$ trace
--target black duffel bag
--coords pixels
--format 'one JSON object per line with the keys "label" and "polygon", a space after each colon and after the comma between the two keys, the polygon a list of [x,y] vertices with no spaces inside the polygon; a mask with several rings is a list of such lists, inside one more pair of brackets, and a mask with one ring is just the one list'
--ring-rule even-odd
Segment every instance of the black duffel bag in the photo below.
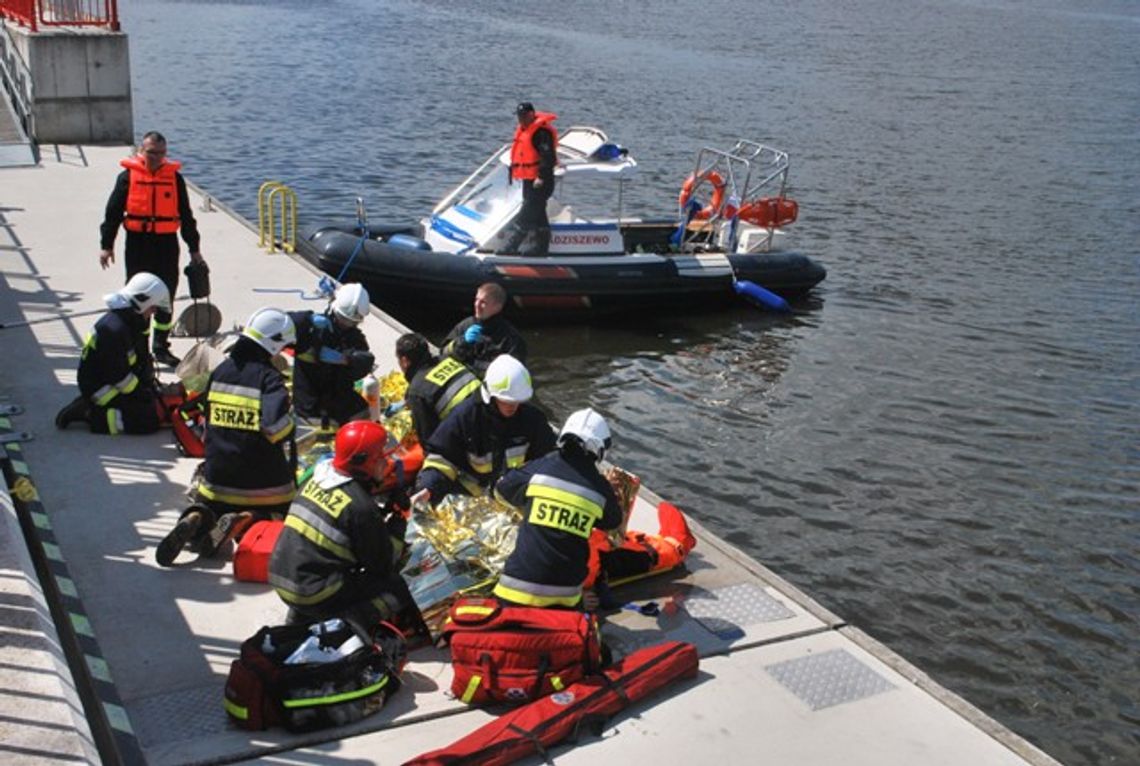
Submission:
{"label": "black duffel bag", "polygon": [[[335,620],[317,625],[291,625],[263,628],[242,644],[239,658],[233,661],[225,689],[224,706],[229,717],[240,728],[260,731],[277,724],[297,733],[352,723],[379,711],[400,685],[399,673],[406,658],[406,643],[401,633],[387,622],[378,625],[366,640],[344,622]],[[314,638],[330,652],[352,640],[356,648],[348,652],[333,654],[335,660],[319,662],[285,662],[307,642],[312,646]]]}

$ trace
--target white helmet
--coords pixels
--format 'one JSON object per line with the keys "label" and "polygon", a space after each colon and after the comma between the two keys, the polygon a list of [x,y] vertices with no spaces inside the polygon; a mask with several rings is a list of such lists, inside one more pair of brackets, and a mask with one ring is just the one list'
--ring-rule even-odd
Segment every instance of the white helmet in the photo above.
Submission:
{"label": "white helmet", "polygon": [[594,456],[596,460],[601,460],[612,442],[610,429],[603,417],[589,407],[573,413],[567,418],[559,435],[557,442],[560,447],[571,437],[576,438],[588,452]]}
{"label": "white helmet", "polygon": [[138,272],[119,290],[104,297],[106,303],[111,309],[133,308],[137,313],[141,314],[153,307],[168,311],[172,310],[169,291],[164,282],[154,274],[147,272]]}
{"label": "white helmet", "polygon": [[369,312],[370,304],[370,298],[368,292],[362,285],[355,283],[341,285],[336,289],[332,303],[332,310],[336,315],[353,324],[359,324]]}
{"label": "white helmet", "polygon": [[242,335],[256,342],[272,355],[279,354],[283,348],[296,342],[296,334],[293,322],[285,312],[274,308],[263,308],[256,311],[250,318],[243,330]]}
{"label": "white helmet", "polygon": [[504,354],[495,358],[487,368],[481,389],[483,401],[488,404],[494,398],[511,403],[522,403],[527,401],[533,396],[533,388],[530,374],[522,363],[510,355]]}

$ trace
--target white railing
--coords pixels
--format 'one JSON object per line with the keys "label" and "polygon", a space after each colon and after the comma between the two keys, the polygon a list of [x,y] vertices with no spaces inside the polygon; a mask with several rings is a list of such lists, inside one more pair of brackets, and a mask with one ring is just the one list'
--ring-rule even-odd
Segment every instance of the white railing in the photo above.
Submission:
{"label": "white railing", "polygon": [[10,35],[6,22],[0,21],[0,75],[6,95],[15,110],[21,128],[27,138],[34,141],[33,86],[30,70],[23,60]]}

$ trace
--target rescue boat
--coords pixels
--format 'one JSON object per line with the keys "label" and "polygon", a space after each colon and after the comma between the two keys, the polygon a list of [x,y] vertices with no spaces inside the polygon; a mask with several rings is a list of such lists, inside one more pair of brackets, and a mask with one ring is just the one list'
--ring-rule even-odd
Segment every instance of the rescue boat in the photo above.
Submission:
{"label": "rescue boat", "polygon": [[728,149],[701,148],[692,173],[681,184],[674,218],[652,219],[629,215],[623,206],[627,183],[639,167],[634,158],[595,127],[571,127],[559,136],[556,192],[547,204],[552,234],[548,254],[537,258],[524,242],[521,254],[495,252],[506,242],[521,205],[521,184],[509,181],[510,145],[502,146],[419,222],[407,225],[369,224],[358,199],[357,224],[321,225],[303,230],[297,250],[322,270],[342,280],[365,283],[375,301],[386,308],[467,313],[477,285],[491,280],[504,284],[511,298],[508,313],[516,318],[543,316],[723,307],[734,304],[740,285],[752,283],[787,299],[801,297],[826,277],[826,270],[807,256],[784,248],[786,228],[797,219],[798,205],[786,196],[789,157],[784,151],[743,139]]}

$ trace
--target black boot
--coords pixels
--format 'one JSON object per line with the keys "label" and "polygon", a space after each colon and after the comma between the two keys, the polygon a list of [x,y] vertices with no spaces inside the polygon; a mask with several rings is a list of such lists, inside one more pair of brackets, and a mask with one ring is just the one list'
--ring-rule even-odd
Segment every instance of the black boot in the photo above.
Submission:
{"label": "black boot", "polygon": [[536,257],[546,257],[549,253],[549,249],[552,233],[550,227],[539,227],[535,233],[535,246],[531,254]]}
{"label": "black boot", "polygon": [[61,409],[56,416],[55,423],[58,429],[65,429],[72,423],[78,421],[83,421],[87,423],[90,411],[90,404],[86,397],[80,395]]}
{"label": "black boot", "polygon": [[169,331],[155,329],[153,332],[153,356],[156,363],[165,365],[172,368],[177,367],[181,360],[171,352],[169,340]]}
{"label": "black boot", "polygon": [[171,567],[181,551],[193,540],[200,535],[203,525],[212,514],[206,508],[199,506],[191,506],[181,517],[174,528],[160,543],[156,551],[156,560],[159,565],[165,567]]}
{"label": "black boot", "polygon": [[496,250],[496,254],[516,254],[520,252],[520,247],[529,232],[518,225],[512,226],[510,235],[505,243]]}

